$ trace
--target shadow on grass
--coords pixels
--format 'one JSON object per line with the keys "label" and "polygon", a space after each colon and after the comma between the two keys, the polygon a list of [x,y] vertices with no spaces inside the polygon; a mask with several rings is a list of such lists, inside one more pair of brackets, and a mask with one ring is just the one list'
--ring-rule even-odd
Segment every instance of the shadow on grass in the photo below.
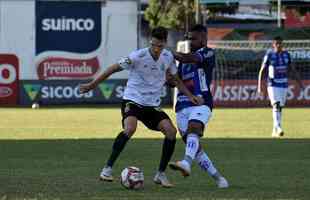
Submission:
{"label": "shadow on grass", "polygon": [[[310,176],[310,139],[203,139],[202,143],[208,154],[222,174],[229,180],[231,187],[226,190],[217,189],[213,180],[194,163],[192,173],[190,177],[184,179],[176,172],[167,169],[166,174],[176,186],[170,190],[164,189],[152,183],[152,178],[158,167],[161,151],[162,139],[131,139],[114,166],[114,175],[116,180],[112,183],[103,183],[98,180],[99,173],[109,155],[114,140],[108,139],[68,139],[64,140],[0,140],[0,200],[17,199],[106,199],[177,199],[181,200],[220,199],[307,199],[310,195],[310,181],[305,179]],[[122,169],[130,165],[136,166],[143,169],[145,176],[145,189],[140,191],[125,190],[119,183],[118,177]],[[178,139],[173,160],[182,159],[184,152],[184,144]]]}

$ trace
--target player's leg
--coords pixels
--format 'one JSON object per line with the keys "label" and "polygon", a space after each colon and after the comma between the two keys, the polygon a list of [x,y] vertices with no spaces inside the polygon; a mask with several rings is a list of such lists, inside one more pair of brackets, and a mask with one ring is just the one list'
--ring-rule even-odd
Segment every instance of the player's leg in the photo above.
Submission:
{"label": "player's leg", "polygon": [[118,135],[115,139],[112,147],[112,151],[109,157],[105,166],[102,170],[100,175],[100,179],[106,181],[113,181],[112,170],[112,168],[115,162],[124,148],[126,144],[133,134],[135,133],[137,125],[137,118],[136,116],[138,112],[139,114],[139,109],[134,103],[126,101],[125,100],[122,104],[122,115],[123,119],[122,120],[124,130],[118,134]]}
{"label": "player's leg", "polygon": [[283,132],[281,127],[282,115],[282,108],[285,102],[286,96],[286,90],[283,90],[283,88],[273,87],[268,87],[267,92],[268,90],[268,95],[270,99],[270,102],[272,106],[273,127],[272,136],[273,137],[278,137],[283,135]]}
{"label": "player's leg", "polygon": [[272,136],[275,137],[279,137],[282,132],[281,126],[282,110],[282,106],[281,108],[280,103],[281,102],[277,101],[272,105],[273,119],[273,123],[274,121],[273,126],[274,126]]}
{"label": "player's leg", "polygon": [[159,129],[165,136],[163,143],[162,150],[162,154],[160,163],[159,167],[159,171],[163,172],[164,171],[165,171],[174,151],[176,140],[176,135],[177,131],[170,119],[165,119],[161,121],[158,126]]}
{"label": "player's leg", "polygon": [[173,187],[173,186],[167,178],[167,177],[164,173],[173,154],[175,148],[176,138],[176,133],[177,131],[170,119],[164,119],[159,123],[158,127],[159,129],[165,136],[162,147],[162,151],[159,168],[154,178],[154,182],[156,183],[160,183],[162,186],[167,187]]}
{"label": "player's leg", "polygon": [[205,171],[215,180],[218,187],[221,188],[225,188],[229,187],[228,181],[226,180],[222,174],[218,171],[213,163],[207,154],[203,149],[202,146],[198,151],[196,155],[195,160],[203,171]]}
{"label": "player's leg", "polygon": [[177,130],[176,129],[172,123],[169,117],[165,112],[158,109],[155,109],[151,108],[153,109],[148,109],[145,114],[145,117],[141,120],[146,126],[152,130],[159,131],[161,131],[165,136],[162,147],[162,150],[160,162],[158,170],[153,179],[155,183],[160,184],[164,187],[173,187],[173,186],[167,178],[165,171],[174,151],[176,140],[176,134]]}
{"label": "player's leg", "polygon": [[277,135],[277,128],[279,125],[277,124],[279,124],[277,119],[278,115],[277,106],[276,107],[277,103],[277,99],[276,88],[274,87],[268,86],[267,90],[271,106],[272,106],[272,112],[273,124],[272,137],[276,137]]}
{"label": "player's leg", "polygon": [[187,124],[185,136],[184,134],[183,137],[186,137],[186,143],[184,159],[182,161],[178,161],[174,163],[173,162],[168,165],[172,168],[176,170],[180,170],[183,176],[187,176],[190,175],[192,162],[194,160],[200,146],[199,141],[200,138],[203,134],[204,124],[207,123],[211,115],[211,112],[208,106],[194,106],[192,107],[186,108],[182,110],[177,113],[177,122],[179,129],[184,130],[185,126],[184,123]]}
{"label": "player's leg", "polygon": [[277,136],[284,136],[284,132],[282,128],[282,111],[284,106],[286,102],[287,92],[287,88],[278,88],[277,90],[278,96],[276,108],[277,112],[276,118],[277,118],[278,125],[277,132],[276,131]]}
{"label": "player's leg", "polygon": [[169,165],[172,169],[180,171],[184,177],[189,176],[191,172],[191,166],[194,159],[199,149],[200,144],[199,143],[199,139],[201,135],[203,130],[203,126],[204,125],[199,122],[195,121],[190,121],[188,125],[188,130],[186,135],[186,139],[185,154],[183,160],[175,162],[171,162]]}
{"label": "player's leg", "polygon": [[[203,123],[203,124],[207,124],[211,116],[211,111],[208,109],[204,112],[200,108],[199,111],[200,113],[209,113],[203,115],[209,117],[201,118],[196,118],[192,116],[193,111],[192,113],[189,109],[183,109],[183,110],[177,113],[177,123],[179,131],[185,144],[189,143],[187,141],[189,137],[187,136],[188,130],[192,130],[192,132],[197,132],[195,133],[201,132],[201,136],[203,133],[204,129],[203,125],[202,127],[198,125],[197,126],[199,127],[192,128],[191,127],[193,122],[188,120],[191,119],[195,119]],[[229,186],[227,181],[219,172],[216,168],[211,160],[200,144],[194,159],[198,164],[202,170],[206,171],[216,182],[218,187],[221,188],[225,188]],[[183,164],[181,160],[178,162],[172,163],[171,162],[169,166],[175,169],[179,167],[181,167],[178,169],[185,168],[189,165],[185,161]],[[188,157],[186,158],[186,154],[188,153],[185,153],[185,159],[183,159],[188,161]],[[193,131],[197,128],[199,130],[195,131]],[[192,156],[188,155],[190,157],[192,158]]]}

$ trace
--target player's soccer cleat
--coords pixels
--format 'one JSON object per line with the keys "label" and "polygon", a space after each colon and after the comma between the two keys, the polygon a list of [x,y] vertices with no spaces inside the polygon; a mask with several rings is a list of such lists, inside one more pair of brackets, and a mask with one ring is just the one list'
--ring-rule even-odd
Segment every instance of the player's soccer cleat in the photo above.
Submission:
{"label": "player's soccer cleat", "polygon": [[272,133],[272,137],[274,137],[275,138],[284,136],[284,134],[283,130],[279,127],[278,128],[274,128]]}
{"label": "player's soccer cleat", "polygon": [[191,168],[187,161],[183,160],[181,161],[171,162],[170,161],[169,166],[171,169],[180,171],[183,176],[185,177],[189,176],[191,172]]}
{"label": "player's soccer cleat", "polygon": [[229,186],[229,185],[228,181],[222,176],[220,177],[216,180],[217,187],[220,188],[228,188]]}
{"label": "player's soccer cleat", "polygon": [[274,131],[273,131],[271,136],[274,138],[276,138],[281,137]]}
{"label": "player's soccer cleat", "polygon": [[153,179],[154,183],[162,185],[162,187],[169,188],[173,187],[174,185],[170,183],[170,182],[164,172],[157,172]]}
{"label": "player's soccer cleat", "polygon": [[100,174],[100,175],[99,179],[103,181],[112,182],[114,179],[112,175],[112,168],[107,166],[103,168]]}

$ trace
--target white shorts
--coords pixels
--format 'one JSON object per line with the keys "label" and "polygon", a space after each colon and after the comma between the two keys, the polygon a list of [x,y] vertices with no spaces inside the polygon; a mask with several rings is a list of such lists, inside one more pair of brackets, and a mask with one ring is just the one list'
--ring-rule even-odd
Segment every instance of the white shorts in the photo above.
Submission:
{"label": "white shorts", "polygon": [[192,120],[197,120],[204,124],[204,125],[207,124],[212,115],[212,113],[209,107],[205,105],[200,105],[202,106],[194,106],[186,108],[183,109],[177,112],[176,115],[177,126],[182,136],[184,136],[186,133],[188,126],[189,121]]}
{"label": "white shorts", "polygon": [[287,88],[273,87],[269,86],[267,89],[268,95],[272,106],[273,105],[275,104],[273,103],[279,102],[282,107],[284,106],[286,102],[287,92]]}

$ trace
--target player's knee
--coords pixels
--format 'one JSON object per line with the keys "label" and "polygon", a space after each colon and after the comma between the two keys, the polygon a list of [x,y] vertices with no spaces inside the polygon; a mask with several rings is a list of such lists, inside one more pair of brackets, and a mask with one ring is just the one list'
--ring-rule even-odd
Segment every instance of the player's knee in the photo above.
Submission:
{"label": "player's knee", "polygon": [[194,134],[198,134],[196,135],[201,136],[203,133],[204,126],[201,122],[191,121],[189,124],[188,128],[187,133]]}
{"label": "player's knee", "polygon": [[273,105],[273,110],[277,112],[281,112],[282,111],[282,107],[280,103],[281,102],[275,102]]}
{"label": "player's knee", "polygon": [[127,126],[124,130],[124,135],[125,133],[128,137],[132,137],[130,136],[134,135],[135,131],[136,133],[136,128],[138,127],[135,126]]}
{"label": "player's knee", "polygon": [[164,133],[167,138],[172,140],[176,138],[176,135],[177,131],[175,127],[174,126],[170,126],[166,128],[164,132]]}
{"label": "player's knee", "polygon": [[170,120],[166,119],[167,120],[162,120],[158,126],[158,129],[169,139],[175,139],[176,137],[177,130]]}

